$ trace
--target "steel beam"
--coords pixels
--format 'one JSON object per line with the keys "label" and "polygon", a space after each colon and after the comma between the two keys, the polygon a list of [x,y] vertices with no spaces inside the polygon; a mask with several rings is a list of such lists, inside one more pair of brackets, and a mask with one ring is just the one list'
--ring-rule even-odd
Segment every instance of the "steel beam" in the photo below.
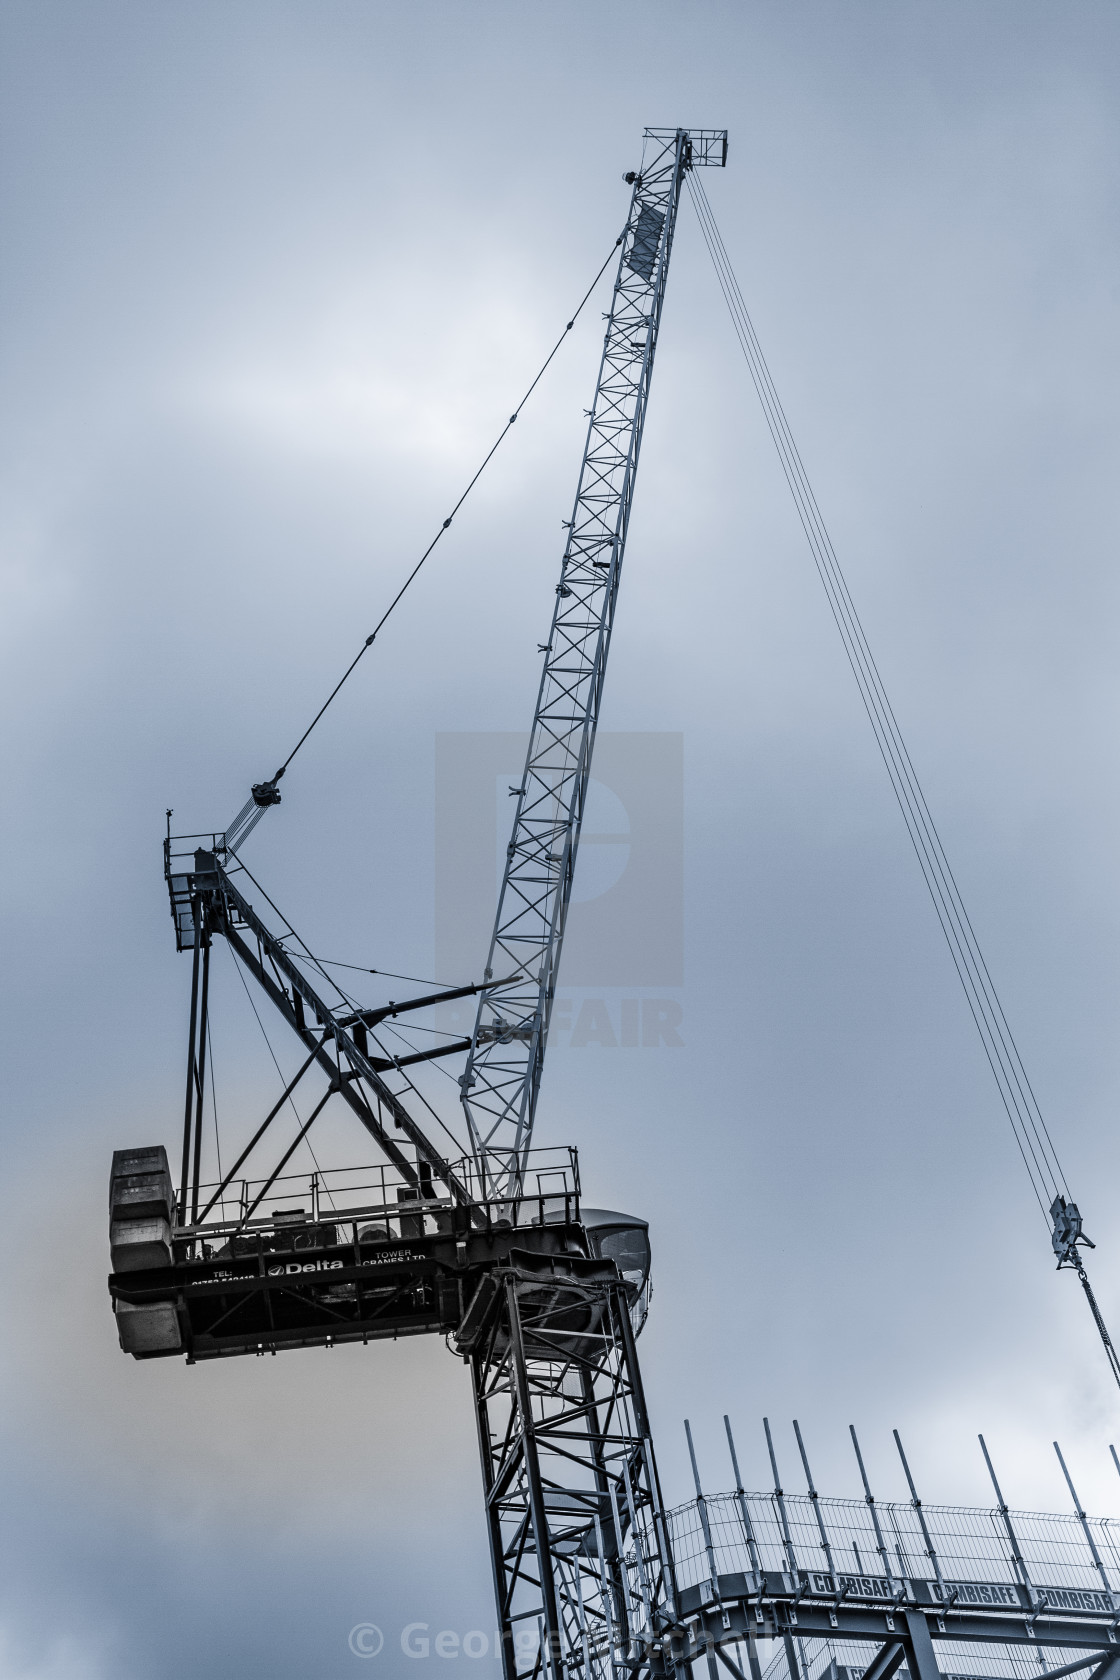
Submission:
{"label": "steel beam", "polygon": [[906,1645],[907,1664],[910,1672],[910,1680],[941,1680],[941,1674],[935,1656],[927,1618],[921,1610],[908,1609],[903,1613],[907,1630]]}
{"label": "steel beam", "polygon": [[[671,1571],[662,1548],[665,1531],[652,1452],[638,1399],[640,1380],[619,1327],[626,1309],[610,1265],[578,1274],[562,1255],[548,1275],[512,1263],[499,1273],[500,1288],[485,1344],[470,1355],[505,1680],[540,1680],[542,1660],[550,1680],[655,1680],[677,1666],[671,1651]],[[541,1623],[544,1649],[535,1631]]]}
{"label": "steel beam", "polygon": [[906,1658],[906,1649],[902,1642],[896,1641],[882,1646],[862,1675],[861,1680],[890,1680]]}

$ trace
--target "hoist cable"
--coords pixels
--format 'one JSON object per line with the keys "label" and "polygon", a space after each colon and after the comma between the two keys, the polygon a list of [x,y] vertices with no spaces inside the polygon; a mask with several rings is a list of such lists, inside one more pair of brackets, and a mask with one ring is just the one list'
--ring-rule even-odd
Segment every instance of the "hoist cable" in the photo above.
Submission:
{"label": "hoist cable", "polygon": [[903,738],[791,432],[702,184],[690,173],[688,183],[709,252],[800,519],[913,846],[1034,1192],[1049,1225],[1049,1201],[1068,1190],[1057,1155]]}
{"label": "hoist cable", "polygon": [[208,1060],[211,1088],[211,1102],[218,1175],[220,1182],[222,1178],[219,1127],[216,1094],[216,1087],[210,1018],[207,1012],[206,1025]]}
{"label": "hoist cable", "polygon": [[309,965],[316,969],[325,982],[335,991],[346,1005],[356,1007],[356,1000],[348,993],[328,974],[320,961],[311,951],[305,940],[296,931],[287,917],[276,904],[242,859],[238,858],[238,865],[277,916],[282,921],[288,932],[277,941],[282,945],[289,938],[302,948],[302,957],[298,953],[286,952],[290,956],[305,959]]}
{"label": "hoist cable", "polygon": [[269,806],[279,802],[277,784],[376,638],[463,506],[560,349],[614,258],[622,240],[620,236],[573,311],[563,330],[467,485],[371,631],[293,747],[269,781],[254,785],[251,795],[226,831],[224,843],[231,852],[247,837]]}
{"label": "hoist cable", "polygon": [[[420,985],[427,985],[446,990],[453,989],[449,982],[405,975],[394,971],[388,971],[350,963],[339,960],[315,957],[315,963],[332,967],[341,967],[365,974],[381,977],[395,978]],[[279,942],[283,943],[287,936],[283,936]]]}
{"label": "hoist cable", "polygon": [[[237,954],[231,949],[235,969],[258,1025],[276,1071],[286,1089],[288,1085],[254,1000],[250,992]],[[329,1186],[326,1182],[309,1137],[304,1136],[302,1140],[311,1156],[316,1171],[323,1183],[323,1187],[333,1209],[337,1212],[337,1208]],[[295,1104],[294,1098],[288,1090],[287,1102],[301,1127],[303,1123]]]}

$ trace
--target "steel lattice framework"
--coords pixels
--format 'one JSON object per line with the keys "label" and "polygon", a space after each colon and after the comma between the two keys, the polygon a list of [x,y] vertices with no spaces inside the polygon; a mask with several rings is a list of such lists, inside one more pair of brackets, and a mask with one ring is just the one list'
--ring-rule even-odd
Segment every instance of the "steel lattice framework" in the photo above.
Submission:
{"label": "steel lattice framework", "polygon": [[777,1647],[764,1679],[768,1680],[970,1680],[1063,1680],[1077,1673],[1087,1680],[1120,1680],[1120,1558],[1113,1520],[1089,1519],[1079,1506],[1073,1516],[1012,1510],[1003,1502],[995,1509],[875,1501],[870,1492],[861,1500],[744,1491],[730,1493],[703,1496],[668,1513],[682,1635],[678,1656],[686,1665],[706,1656],[709,1675],[717,1674],[716,1661],[735,1680],[763,1680],[758,1642]]}
{"label": "steel lattice framework", "polygon": [[492,1194],[516,1196],[520,1169],[529,1148],[591,763],[679,200],[687,170],[726,161],[726,132],[646,130],[650,160],[636,176],[564,556],[525,766],[521,780],[485,978],[513,976],[482,994],[461,1087],[470,1141]]}
{"label": "steel lattice framework", "polygon": [[667,1527],[627,1301],[607,1268],[573,1261],[571,1277],[563,1277],[563,1260],[515,1265],[491,1275],[492,1322],[471,1355],[484,1486],[506,1680],[530,1680],[544,1669],[553,1680],[612,1680],[620,1673],[651,1676],[674,1671],[670,1637],[678,1619]]}

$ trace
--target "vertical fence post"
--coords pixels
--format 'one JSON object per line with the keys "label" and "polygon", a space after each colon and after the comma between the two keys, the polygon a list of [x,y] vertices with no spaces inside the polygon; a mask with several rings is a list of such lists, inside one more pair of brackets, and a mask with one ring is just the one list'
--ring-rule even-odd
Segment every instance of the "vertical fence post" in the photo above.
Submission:
{"label": "vertical fence post", "polygon": [[774,1496],[779,1514],[787,1563],[795,1584],[800,1573],[793,1544],[776,1458],[769,1422],[764,1416],[763,1423],[774,1482]]}
{"label": "vertical fence post", "polygon": [[979,1433],[978,1438],[982,1452],[997,1499],[997,1506],[1005,1528],[1016,1572],[1027,1594],[1029,1606],[1033,1609],[1036,1604],[1035,1594],[1016,1534],[1010,1518],[1010,1512],[1002,1493],[983,1435]]}
{"label": "vertical fence post", "polygon": [[761,1578],[762,1566],[737,1459],[736,1451],[728,1415],[724,1414],[724,1421],[735,1479],[738,1508],[744,1531],[745,1539],[753,1570]]}
{"label": "vertical fence post", "polygon": [[[869,1510],[876,1540],[876,1546],[889,1585],[894,1593],[894,1577],[880,1524],[875,1500],[871,1490],[857,1435],[853,1425],[848,1425],[864,1489],[865,1502]],[[900,1586],[904,1592],[904,1581],[900,1581]]]}
{"label": "vertical fence post", "polygon": [[822,1547],[835,1592],[839,1593],[840,1589],[831,1547],[820,1507],[819,1496],[815,1488],[798,1420],[793,1420],[793,1426],[807,1482],[809,1495],[816,1519]]}
{"label": "vertical fence post", "polygon": [[691,1429],[689,1420],[685,1419],[684,1424],[696,1494],[696,1504],[704,1539],[705,1549],[712,1592],[718,1596],[717,1570],[706,1500],[703,1494]]}
{"label": "vertical fence post", "polygon": [[926,1553],[933,1565],[941,1598],[942,1609],[948,1608],[950,1600],[941,1572],[940,1567],[923,1511],[897,1429],[894,1429],[893,1435],[911,1493],[912,1505],[917,1515],[926,1549]]}
{"label": "vertical fence post", "polygon": [[1081,1505],[1060,1448],[1056,1440],[1053,1445],[1063,1472],[1079,1520],[1096,1568],[1101,1579],[1112,1610],[1116,1610],[1116,1600],[1094,1539],[1084,1510]]}
{"label": "vertical fence post", "polygon": [[[1010,1512],[1002,1493],[983,1435],[979,1434],[978,1438],[997,1499],[999,1513],[1003,1520],[1017,1575],[1027,1595],[1028,1604],[1033,1611],[1040,1607],[1010,1516]],[[1047,1664],[1042,1649],[1036,1647],[1036,1655],[1041,1670],[1045,1672]],[[1032,1617],[1027,1627],[1034,1627]]]}
{"label": "vertical fence post", "polygon": [[[780,1518],[786,1559],[796,1589],[799,1585],[799,1568],[794,1547],[768,1419],[764,1417],[763,1423],[774,1481],[774,1496]],[[796,1654],[800,1661],[801,1674],[799,1678],[793,1637],[786,1633],[783,1638],[791,1680],[808,1680],[808,1671],[801,1639],[796,1642]]]}

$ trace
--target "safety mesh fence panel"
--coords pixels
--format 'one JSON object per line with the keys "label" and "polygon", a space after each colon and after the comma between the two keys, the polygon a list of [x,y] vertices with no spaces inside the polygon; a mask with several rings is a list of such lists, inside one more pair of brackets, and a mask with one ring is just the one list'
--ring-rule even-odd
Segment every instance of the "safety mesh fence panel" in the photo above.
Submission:
{"label": "safety mesh fence panel", "polygon": [[[948,1589],[970,1583],[1016,1584],[1020,1580],[1004,1518],[994,1509],[922,1505],[929,1538],[928,1548],[917,1509],[907,1503],[876,1503],[883,1544],[881,1551],[870,1508],[864,1501],[820,1498],[816,1503],[825,1537],[808,1496],[748,1493],[707,1496],[705,1503],[717,1575],[749,1571],[754,1567],[748,1536],[752,1533],[759,1565],[766,1571],[829,1573],[829,1550],[836,1574],[897,1582],[904,1580],[942,1581]],[[1007,1514],[1033,1590],[1044,1595],[1048,1588],[1099,1594],[1120,1591],[1120,1526],[1112,1519],[1087,1518],[1104,1570],[1098,1570],[1079,1519],[1071,1515],[1012,1511]],[[684,1588],[708,1579],[710,1568],[698,1501],[691,1501],[668,1513],[679,1583]]]}
{"label": "safety mesh fence panel", "polygon": [[[1022,1646],[980,1645],[939,1639],[936,1648],[938,1663],[944,1680],[1037,1680],[1044,1669],[1058,1666],[1082,1653],[1066,1653],[1049,1646],[1041,1660],[1038,1650]],[[797,1671],[796,1680],[859,1680],[877,1653],[879,1647],[864,1642],[805,1639],[795,1641],[793,1655]],[[770,1647],[774,1653],[767,1662],[763,1646],[764,1680],[791,1680],[788,1655],[783,1646]],[[903,1680],[910,1680],[905,1663],[898,1672]]]}

